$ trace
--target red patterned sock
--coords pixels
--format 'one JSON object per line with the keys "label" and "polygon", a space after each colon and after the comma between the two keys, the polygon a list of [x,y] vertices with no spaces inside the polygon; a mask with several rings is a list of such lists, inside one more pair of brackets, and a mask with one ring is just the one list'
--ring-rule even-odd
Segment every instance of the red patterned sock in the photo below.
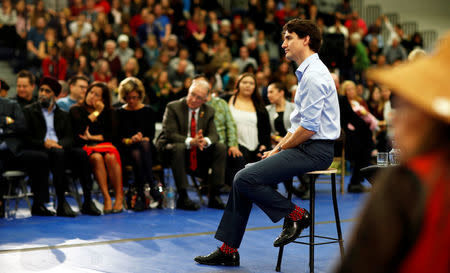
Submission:
{"label": "red patterned sock", "polygon": [[233,248],[229,246],[225,243],[223,243],[223,244],[220,248],[221,251],[226,254],[231,254],[237,252],[238,250],[237,248]]}
{"label": "red patterned sock", "polygon": [[296,205],[294,209],[288,216],[291,220],[296,221],[301,220],[305,213],[305,209],[301,208]]}

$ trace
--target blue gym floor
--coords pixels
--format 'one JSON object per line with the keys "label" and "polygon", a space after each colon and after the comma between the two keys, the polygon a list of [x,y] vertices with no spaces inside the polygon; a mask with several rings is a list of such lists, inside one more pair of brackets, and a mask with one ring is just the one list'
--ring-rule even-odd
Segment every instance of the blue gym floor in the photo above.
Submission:
{"label": "blue gym floor", "polygon": [[[202,207],[197,213],[180,210],[156,209],[138,213],[127,211],[120,214],[107,215],[98,217],[81,215],[75,218],[51,217],[31,217],[25,202],[21,202],[15,216],[0,220],[0,272],[116,272],[120,273],[129,272],[248,272],[275,272],[276,259],[278,250],[272,246],[273,241],[280,232],[282,223],[272,223],[269,219],[258,207],[254,206],[240,250],[241,266],[236,268],[197,265],[193,260],[194,256],[207,254],[222,244],[214,238],[214,233],[223,211]],[[316,234],[335,236],[336,232],[332,205],[330,184],[316,184]],[[348,236],[367,194],[346,194],[338,194],[339,209],[345,241]],[[285,249],[281,271],[286,272],[309,272],[307,246],[296,244],[290,244]],[[339,248],[337,244],[316,246],[315,255],[315,272],[330,272],[339,257]],[[309,202],[297,198],[293,201],[301,206],[308,208]],[[78,210],[73,199],[67,198],[74,209]],[[228,196],[223,195],[224,202]],[[284,191],[280,183],[280,191]],[[347,184],[350,177],[346,177]],[[310,232],[305,229],[304,234]]]}

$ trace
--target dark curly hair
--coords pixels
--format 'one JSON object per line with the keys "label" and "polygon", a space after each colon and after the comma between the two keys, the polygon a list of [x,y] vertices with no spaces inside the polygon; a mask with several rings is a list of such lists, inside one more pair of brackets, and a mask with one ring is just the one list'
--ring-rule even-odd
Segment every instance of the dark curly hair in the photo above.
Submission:
{"label": "dark curly hair", "polygon": [[321,45],[322,38],[319,30],[316,24],[310,20],[306,20],[296,18],[289,21],[284,25],[283,30],[283,35],[286,31],[292,33],[296,33],[299,38],[304,38],[308,35],[310,38],[309,45],[310,49],[316,53],[318,53]]}
{"label": "dark curly hair", "polygon": [[85,97],[83,102],[83,106],[86,107],[87,107],[86,100],[86,98],[88,94],[94,87],[98,87],[101,88],[102,92],[102,101],[104,105],[104,109],[110,109],[111,107],[111,96],[109,88],[106,83],[101,82],[97,81],[90,84],[86,92]]}

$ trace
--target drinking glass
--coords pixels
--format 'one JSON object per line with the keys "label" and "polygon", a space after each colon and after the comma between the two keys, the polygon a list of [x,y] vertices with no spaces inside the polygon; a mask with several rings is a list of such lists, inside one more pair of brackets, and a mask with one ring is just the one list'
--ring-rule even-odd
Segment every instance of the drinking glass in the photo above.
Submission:
{"label": "drinking glass", "polygon": [[384,152],[378,152],[377,157],[377,165],[380,166],[388,166],[389,161],[388,160],[388,153]]}

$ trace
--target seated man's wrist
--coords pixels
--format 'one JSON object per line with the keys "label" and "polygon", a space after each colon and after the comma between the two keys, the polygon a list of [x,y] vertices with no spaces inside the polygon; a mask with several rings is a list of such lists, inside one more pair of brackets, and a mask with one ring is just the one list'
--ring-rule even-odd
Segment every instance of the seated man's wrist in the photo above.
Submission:
{"label": "seated man's wrist", "polygon": [[190,149],[191,147],[191,141],[194,139],[191,137],[187,137],[185,141],[186,149]]}
{"label": "seated man's wrist", "polygon": [[208,147],[212,144],[212,141],[208,138],[210,137],[204,137],[205,140],[207,144],[205,147],[207,148]]}

